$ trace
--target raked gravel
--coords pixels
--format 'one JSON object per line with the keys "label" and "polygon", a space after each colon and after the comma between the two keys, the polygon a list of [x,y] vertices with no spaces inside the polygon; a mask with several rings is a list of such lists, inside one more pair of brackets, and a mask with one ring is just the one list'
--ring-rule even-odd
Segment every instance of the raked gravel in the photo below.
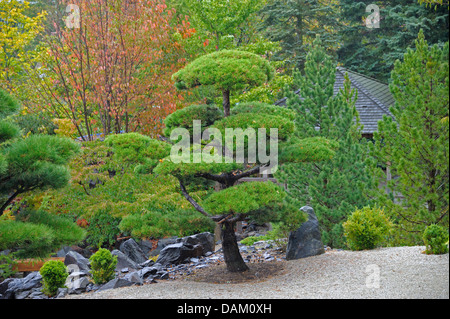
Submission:
{"label": "raked gravel", "polygon": [[211,299],[292,299],[308,298],[345,299],[359,298],[370,299],[400,299],[407,298],[422,299],[449,298],[449,254],[441,255],[427,255],[423,253],[425,246],[381,248],[375,250],[354,252],[331,250],[322,255],[296,260],[284,262],[284,270],[277,275],[261,282],[250,282],[235,284],[216,284],[184,280],[166,281],[160,281],[156,284],[150,284],[77,295],[68,295],[66,299],[190,299]]}

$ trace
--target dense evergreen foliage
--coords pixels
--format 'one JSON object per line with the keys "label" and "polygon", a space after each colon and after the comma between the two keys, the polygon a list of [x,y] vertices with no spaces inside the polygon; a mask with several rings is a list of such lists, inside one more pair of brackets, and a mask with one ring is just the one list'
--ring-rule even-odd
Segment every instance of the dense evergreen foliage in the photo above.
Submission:
{"label": "dense evergreen foliage", "polygon": [[[382,167],[387,167],[396,178],[388,181],[386,189],[379,193],[378,201],[387,207],[397,222],[399,228],[397,234],[401,242],[416,242],[420,240],[425,227],[431,224],[441,224],[448,227],[449,185],[449,126],[443,119],[448,116],[449,94],[449,48],[448,41],[442,49],[437,45],[429,46],[421,30],[414,49],[409,49],[404,56],[403,62],[397,61],[393,70],[390,88],[396,103],[391,109],[396,119],[385,117],[379,124],[379,130],[374,134],[375,142],[372,153]],[[381,173],[378,167],[375,172]]]}
{"label": "dense evergreen foliage", "polygon": [[262,32],[272,41],[280,42],[282,49],[275,54],[274,59],[280,60],[284,60],[290,69],[296,68],[303,70],[307,54],[316,35],[319,34],[330,54],[336,51],[339,37],[339,20],[337,16],[339,9],[333,1],[313,0],[300,0],[288,1],[270,0],[265,7],[260,11],[263,18]]}
{"label": "dense evergreen foliage", "polygon": [[[429,43],[442,45],[449,39],[449,12],[448,5],[427,6],[416,1],[396,0],[383,1],[363,0],[359,1],[347,0],[340,0],[340,19],[343,25],[340,33],[342,45],[338,52],[338,61],[351,70],[373,77],[386,82],[388,81],[396,59],[401,60],[408,47],[413,47],[420,29],[424,30]],[[378,5],[380,12],[380,23],[379,28],[367,28],[365,22],[370,13],[366,11],[367,6],[372,4]]]}
{"label": "dense evergreen foliage", "polygon": [[[294,81],[300,89],[299,96],[293,92],[289,92],[287,106],[296,112],[296,136],[305,140],[300,140],[300,150],[293,150],[292,154],[281,154],[281,156],[297,157],[302,154],[307,155],[314,159],[314,155],[320,154],[329,160],[316,163],[301,163],[284,165],[278,174],[281,181],[287,183],[289,195],[303,203],[307,203],[314,208],[322,228],[322,235],[324,243],[333,247],[345,247],[345,240],[343,233],[342,224],[356,208],[361,208],[369,203],[367,191],[373,186],[372,181],[366,170],[365,162],[367,158],[368,151],[367,146],[361,139],[358,115],[354,106],[356,97],[347,78],[344,89],[337,95],[333,96],[335,65],[325,51],[318,36],[313,47],[307,57],[305,67],[305,77],[298,72],[294,73]],[[314,145],[321,139],[329,139],[335,145],[330,149],[322,149]]]}

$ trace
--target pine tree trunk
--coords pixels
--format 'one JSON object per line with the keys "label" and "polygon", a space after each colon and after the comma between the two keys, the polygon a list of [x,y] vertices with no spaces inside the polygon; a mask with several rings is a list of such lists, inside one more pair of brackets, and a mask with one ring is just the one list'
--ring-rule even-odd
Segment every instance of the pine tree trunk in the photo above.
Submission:
{"label": "pine tree trunk", "polygon": [[222,231],[222,247],[225,261],[227,268],[228,272],[243,272],[249,269],[245,263],[240,253],[235,235],[234,228],[234,223],[229,222],[225,221],[224,223],[224,227]]}

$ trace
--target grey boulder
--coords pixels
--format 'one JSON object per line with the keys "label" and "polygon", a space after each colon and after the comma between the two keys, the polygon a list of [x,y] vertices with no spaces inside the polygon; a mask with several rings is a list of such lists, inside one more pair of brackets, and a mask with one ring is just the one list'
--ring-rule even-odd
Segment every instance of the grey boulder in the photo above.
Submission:
{"label": "grey boulder", "polygon": [[25,291],[30,291],[34,289],[34,288],[38,288],[42,287],[42,277],[39,272],[32,272],[23,278],[19,278],[7,279],[0,284],[0,294],[2,294],[4,299],[15,299],[16,296],[22,299],[28,297],[28,293]]}
{"label": "grey boulder", "polygon": [[141,266],[119,250],[114,250],[110,253],[114,256],[117,256],[117,260],[118,260],[116,267],[116,271],[120,271],[125,268],[133,269],[134,270],[138,270],[142,268]]}
{"label": "grey boulder", "polygon": [[134,239],[129,239],[127,240],[121,244],[119,250],[125,254],[125,255],[138,264],[143,263],[148,259],[144,252]]}
{"label": "grey boulder", "polygon": [[156,262],[164,266],[171,265],[175,265],[189,262],[191,257],[197,257],[201,256],[203,252],[203,248],[199,245],[192,245],[181,242],[179,243],[173,244],[165,247],[160,253],[158,258]]}
{"label": "grey boulder", "polygon": [[181,241],[185,244],[189,244],[194,246],[199,244],[202,248],[202,255],[204,255],[208,252],[213,252],[215,247],[214,236],[214,235],[208,232],[203,232],[205,233],[201,233],[194,235],[182,238]]}
{"label": "grey boulder", "polygon": [[97,291],[102,291],[106,290],[113,289],[130,286],[136,284],[128,280],[120,278],[116,278],[114,279],[113,279],[98,289]]}
{"label": "grey boulder", "polygon": [[305,206],[299,209],[308,214],[308,220],[301,225],[297,230],[290,233],[286,254],[286,260],[292,260],[299,259],[319,255],[325,253],[324,246],[321,239],[321,234],[318,220],[312,207]]}
{"label": "grey boulder", "polygon": [[80,271],[84,272],[89,273],[90,269],[90,261],[86,258],[80,254],[74,251],[70,251],[66,254],[65,258],[64,263],[68,268],[69,272],[75,271],[76,272]]}
{"label": "grey boulder", "polygon": [[66,280],[65,285],[68,289],[68,293],[71,294],[79,294],[86,291],[86,287],[90,284],[89,280],[84,272],[73,272],[68,276]]}

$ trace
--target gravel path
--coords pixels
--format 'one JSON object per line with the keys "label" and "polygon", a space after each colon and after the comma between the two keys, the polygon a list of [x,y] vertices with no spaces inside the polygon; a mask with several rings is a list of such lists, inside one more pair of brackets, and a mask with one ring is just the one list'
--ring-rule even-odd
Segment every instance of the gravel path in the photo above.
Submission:
{"label": "gravel path", "polygon": [[215,284],[183,280],[167,281],[160,281],[156,284],[129,287],[79,295],[68,295],[66,299],[187,299],[191,298],[198,299],[210,298],[217,299],[254,299],[325,298],[329,299],[342,298],[346,299],[355,298],[377,298],[388,299],[407,298],[422,299],[449,298],[449,254],[443,255],[427,255],[422,253],[426,247],[406,247],[384,248],[368,251],[355,252],[331,250],[322,255],[298,260],[283,262],[284,270],[277,275],[262,282],[231,284]]}

